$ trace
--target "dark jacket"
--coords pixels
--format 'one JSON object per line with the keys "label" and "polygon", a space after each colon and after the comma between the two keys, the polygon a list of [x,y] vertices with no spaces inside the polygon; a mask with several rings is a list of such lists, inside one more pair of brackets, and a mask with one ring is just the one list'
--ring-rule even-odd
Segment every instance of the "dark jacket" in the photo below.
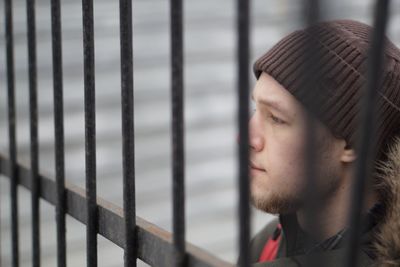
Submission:
{"label": "dark jacket", "polygon": [[[400,139],[396,139],[392,146],[388,156],[388,160],[380,166],[381,173],[379,177],[380,181],[378,191],[382,197],[381,202],[377,205],[369,212],[362,217],[363,225],[361,241],[361,245],[358,252],[359,258],[359,266],[370,266],[389,267],[400,266]],[[253,238],[250,245],[252,254],[251,259],[254,267],[281,267],[308,266],[310,261],[321,256],[323,257],[324,266],[343,266],[345,258],[346,250],[345,246],[348,236],[345,234],[343,239],[332,249],[326,250],[320,248],[313,249],[306,234],[300,228],[295,214],[281,215],[266,226]],[[258,263],[262,251],[269,238],[275,237],[280,231],[276,229],[279,222],[282,227],[281,236],[276,259],[268,262]]]}

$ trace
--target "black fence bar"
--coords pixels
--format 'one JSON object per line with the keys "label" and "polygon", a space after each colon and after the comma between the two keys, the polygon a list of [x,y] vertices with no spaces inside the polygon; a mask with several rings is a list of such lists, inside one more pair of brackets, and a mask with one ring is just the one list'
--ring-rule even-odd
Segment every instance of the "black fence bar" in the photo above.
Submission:
{"label": "black fence bar", "polygon": [[40,267],[40,209],[39,202],[40,198],[39,187],[40,189],[39,181],[39,158],[38,135],[38,119],[37,96],[37,82],[36,37],[35,6],[35,0],[27,0],[26,6],[27,10],[28,59],[29,73],[29,86],[30,108],[30,144],[31,150],[30,154],[31,160],[32,180],[31,202],[32,216],[32,267]]}
{"label": "black fence bar", "polygon": [[86,161],[86,192],[87,222],[86,234],[87,266],[93,267],[97,267],[97,234],[98,230],[97,221],[97,208],[96,199],[97,195],[96,190],[96,127],[95,104],[95,66],[93,16],[93,0],[82,0],[83,28],[84,67],[84,87],[85,125],[85,139]]}
{"label": "black fence bar", "polygon": [[[315,223],[317,220],[317,216],[316,212],[320,212],[316,206],[321,201],[315,193],[315,186],[317,178],[315,163],[317,158],[316,149],[316,121],[312,114],[308,112],[306,118],[306,125],[307,133],[305,137],[305,142],[306,146],[305,157],[306,189],[305,212],[307,229],[312,229],[317,236],[320,234],[320,230]],[[303,81],[304,86],[303,91],[309,91],[308,85],[314,86],[316,84],[315,77],[319,77],[319,68],[316,69],[314,66],[320,66],[319,59],[314,56],[315,51],[319,49],[311,37],[306,44],[304,56],[303,54],[305,63],[302,71],[304,82]],[[316,0],[305,0],[303,6],[303,20],[305,25],[309,27],[321,20],[320,10],[322,1]],[[322,257],[306,257],[307,266],[314,267],[324,266]],[[315,106],[319,104],[312,101],[308,101],[312,103],[311,110],[315,110]],[[312,37],[318,40],[319,38],[318,34]]]}
{"label": "black fence bar", "polygon": [[133,79],[133,64],[132,31],[132,0],[120,0],[120,34],[121,56],[121,86],[122,108],[122,126],[123,148],[123,203],[125,222],[125,243],[126,243],[124,255],[125,261],[125,267],[136,266],[137,252],[136,227],[135,188],[135,168],[134,145],[134,132]]}
{"label": "black fence bar", "polygon": [[5,21],[6,43],[7,65],[7,74],[8,96],[8,112],[9,134],[9,154],[11,163],[10,184],[10,193],[11,223],[12,261],[12,266],[16,267],[19,266],[18,218],[18,204],[17,187],[18,181],[16,165],[17,163],[16,127],[15,106],[15,88],[14,59],[13,36],[13,25],[12,0],[5,0]]}
{"label": "black fence bar", "polygon": [[383,54],[385,42],[385,35],[388,18],[389,0],[377,0],[374,16],[374,26],[372,36],[368,66],[367,82],[364,94],[362,100],[362,111],[358,135],[359,139],[358,147],[359,149],[356,168],[356,179],[353,184],[352,193],[352,197],[350,215],[350,231],[349,244],[346,262],[346,266],[357,266],[358,259],[357,252],[359,245],[361,232],[361,213],[364,206],[364,196],[366,189],[370,184],[370,179],[373,161],[373,154],[372,147],[373,134],[376,126],[375,107],[375,101],[377,94],[380,81],[382,77],[381,73],[384,63]]}
{"label": "black fence bar", "polygon": [[249,119],[249,62],[250,50],[249,46],[250,34],[250,0],[237,0],[237,28],[238,34],[237,45],[238,66],[237,70],[238,84],[238,123],[240,140],[238,149],[239,173],[238,181],[239,191],[239,237],[238,241],[239,255],[239,266],[250,266],[250,250],[249,246],[250,238],[250,209],[249,200],[250,196],[249,177],[249,129],[248,125]]}
{"label": "black fence bar", "polygon": [[[138,258],[152,266],[169,267],[172,260],[175,255],[171,232],[170,233],[157,226],[137,217],[137,236],[138,242],[137,248]],[[126,248],[124,220],[124,211],[119,207],[98,197],[97,201],[98,205],[98,216],[99,234],[103,236],[121,248]],[[85,206],[86,202],[84,190],[67,182],[65,185],[66,207],[66,212],[74,218],[84,224],[87,224],[87,215]],[[187,262],[188,266],[205,267],[217,266],[224,267],[233,267],[233,265],[224,261],[193,245],[186,244],[188,261]],[[55,205],[57,201],[56,183],[48,177],[40,176],[40,196],[50,204]],[[29,169],[17,164],[17,179],[20,185],[31,191],[32,179]],[[6,159],[4,155],[0,154],[0,173],[11,180],[12,168],[11,160]]]}
{"label": "black fence bar", "polygon": [[64,154],[64,137],[63,94],[62,54],[61,29],[61,13],[60,0],[51,0],[52,39],[53,69],[54,109],[55,141],[56,186],[57,197],[56,206],[57,240],[57,259],[58,267],[66,267],[66,232],[65,209],[65,177]]}
{"label": "black fence bar", "polygon": [[182,0],[171,0],[170,4],[171,28],[171,71],[172,85],[171,83],[172,97],[172,166],[173,188],[173,238],[176,251],[176,258],[175,266],[182,266],[184,262],[185,248],[185,197],[184,178],[185,174],[184,161],[184,88],[183,43],[183,7]]}

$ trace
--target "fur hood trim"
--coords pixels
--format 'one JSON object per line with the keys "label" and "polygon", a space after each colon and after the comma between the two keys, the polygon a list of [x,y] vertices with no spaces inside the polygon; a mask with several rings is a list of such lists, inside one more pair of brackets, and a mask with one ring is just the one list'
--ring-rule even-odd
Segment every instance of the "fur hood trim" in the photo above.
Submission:
{"label": "fur hood trim", "polygon": [[383,267],[389,267],[400,266],[400,137],[396,137],[389,148],[386,161],[379,163],[378,168],[381,174],[377,175],[379,181],[377,189],[381,196],[385,209],[385,214],[378,226],[378,228],[375,235],[373,244],[376,251],[378,266]]}

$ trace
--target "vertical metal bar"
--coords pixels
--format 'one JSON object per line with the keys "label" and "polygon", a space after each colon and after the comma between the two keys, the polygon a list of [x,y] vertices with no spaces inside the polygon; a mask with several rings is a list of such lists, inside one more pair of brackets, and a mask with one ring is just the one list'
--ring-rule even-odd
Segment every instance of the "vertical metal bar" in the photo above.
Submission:
{"label": "vertical metal bar", "polygon": [[184,176],[185,172],[184,159],[184,95],[183,50],[183,5],[182,0],[171,0],[170,4],[171,30],[171,74],[172,82],[171,86],[172,94],[172,160],[173,169],[172,171],[173,181],[173,237],[175,252],[175,266],[183,266],[185,259],[185,195]]}
{"label": "vertical metal bar", "polygon": [[[315,181],[315,167],[314,167],[316,156],[315,137],[315,122],[312,117],[308,112],[306,120],[307,125],[306,128],[308,129],[306,137],[306,145],[307,149],[305,153],[306,153],[306,166],[307,188],[309,194],[305,194],[309,197],[307,203],[310,210],[310,214],[307,214],[312,217],[312,211],[311,207],[313,203],[316,203],[315,195],[313,193]],[[315,83],[314,78],[317,73],[310,71],[312,67],[318,64],[317,60],[313,55],[317,48],[314,42],[310,39],[306,44],[304,56],[306,63],[303,69],[304,86],[303,90],[306,91],[307,89],[307,85]],[[320,20],[319,8],[320,9],[320,0],[306,0],[304,6],[303,19],[307,27],[312,26]],[[313,220],[309,218],[310,224]],[[316,105],[318,104],[313,102],[312,105]],[[312,106],[310,110],[315,110]],[[315,38],[319,38],[316,35]],[[308,59],[313,59],[311,60],[306,60]],[[316,71],[318,72],[318,68]]]}
{"label": "vertical metal bar", "polygon": [[40,194],[39,190],[40,186],[39,171],[39,162],[38,139],[38,122],[37,99],[37,71],[36,48],[36,34],[35,11],[35,0],[27,0],[27,7],[28,51],[29,79],[30,110],[30,128],[31,150],[31,168],[32,182],[31,189],[32,187],[31,198],[32,220],[32,267],[40,267],[40,209],[39,204]]}
{"label": "vertical metal bar", "polygon": [[93,267],[97,267],[97,236],[98,228],[96,194],[96,144],[95,97],[95,69],[93,15],[93,0],[82,0],[83,26],[84,67],[84,83],[85,97],[84,101],[85,109],[85,132],[86,154],[86,193],[87,215],[86,241],[87,243],[87,266]]}
{"label": "vertical metal bar", "polygon": [[374,115],[375,107],[375,101],[379,84],[381,79],[382,71],[384,63],[383,54],[385,39],[385,34],[388,17],[389,0],[377,0],[374,16],[374,29],[372,35],[372,41],[370,50],[367,80],[366,91],[362,100],[362,111],[360,127],[358,131],[359,141],[358,146],[359,156],[356,165],[356,179],[353,184],[352,193],[352,204],[350,212],[350,231],[349,244],[346,262],[346,266],[357,266],[358,259],[357,252],[360,240],[361,213],[364,205],[364,196],[367,186],[369,185],[373,161],[372,156],[373,154],[371,142],[376,125],[376,119]]}
{"label": "vertical metal bar", "polygon": [[241,138],[238,149],[239,171],[238,183],[239,189],[239,241],[239,266],[250,266],[250,251],[249,247],[250,237],[250,209],[249,200],[250,196],[249,175],[249,130],[248,126],[249,116],[249,62],[250,50],[249,46],[250,34],[250,0],[237,0],[237,28],[238,34],[237,45],[238,67],[237,71],[238,83],[238,119],[239,135]]}
{"label": "vertical metal bar", "polygon": [[121,56],[121,86],[122,108],[122,126],[123,148],[123,200],[125,223],[125,241],[126,243],[124,255],[125,261],[125,267],[136,266],[137,252],[136,227],[135,192],[135,169],[134,146],[134,126],[133,77],[132,24],[132,0],[120,0],[120,34]]}
{"label": "vertical metal bar", "polygon": [[[306,184],[306,195],[307,197],[305,205],[305,212],[307,229],[315,229],[314,233],[318,236],[321,230],[317,228],[316,219],[317,203],[320,203],[315,191],[315,186],[317,177],[316,174],[315,163],[317,158],[315,138],[317,137],[315,132],[316,122],[311,113],[307,113],[306,120],[307,133],[305,139],[306,148],[305,155],[306,160],[305,169],[307,179]],[[307,84],[312,86],[316,83],[315,78],[319,76],[318,69],[313,68],[313,66],[317,66],[319,59],[314,56],[315,50],[316,52],[318,48],[311,38],[306,44],[304,56],[306,63],[303,67],[304,86],[303,91],[308,91]],[[304,4],[303,19],[307,27],[309,27],[317,23],[320,19],[320,9],[321,1],[317,0],[306,0]],[[313,267],[321,266],[323,258],[318,257],[309,257],[307,260],[307,266]],[[319,104],[311,101],[311,103],[314,106]],[[315,110],[315,108],[310,106],[311,110]],[[319,39],[318,35],[314,38]],[[316,71],[311,71],[313,69]]]}
{"label": "vertical metal bar", "polygon": [[59,267],[66,267],[66,236],[65,207],[65,177],[64,154],[64,134],[63,111],[63,86],[62,63],[62,51],[61,28],[61,13],[60,0],[51,0],[52,39],[53,69],[54,108],[55,140],[55,153],[56,175],[56,206],[57,240],[57,259]]}
{"label": "vertical metal bar", "polygon": [[14,60],[13,37],[13,25],[12,2],[11,0],[5,0],[5,21],[6,43],[7,65],[8,100],[8,111],[9,133],[9,150],[11,166],[10,194],[11,200],[10,202],[11,206],[11,221],[12,261],[12,266],[16,267],[19,266],[18,218],[18,208],[17,183],[18,185],[17,176],[17,168],[16,163],[17,159],[16,140],[16,128],[15,105],[15,88],[14,84],[15,80],[14,71]]}

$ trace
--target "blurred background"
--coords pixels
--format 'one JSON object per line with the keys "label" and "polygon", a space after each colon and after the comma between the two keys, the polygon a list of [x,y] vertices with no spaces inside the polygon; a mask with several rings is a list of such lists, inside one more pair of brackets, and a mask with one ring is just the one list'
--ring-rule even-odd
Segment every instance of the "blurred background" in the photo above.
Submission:
{"label": "blurred background", "polygon": [[[221,258],[234,263],[237,257],[237,205],[238,201],[236,147],[236,27],[235,0],[184,0],[185,74],[185,96],[186,202],[187,240]],[[134,76],[136,185],[137,215],[169,231],[172,225],[171,150],[170,55],[169,3],[165,0],[134,0],[133,7]],[[118,0],[95,0],[94,5],[95,50],[96,60],[97,188],[98,196],[122,207],[122,158],[120,88],[119,7]],[[82,19],[81,0],[62,1],[62,32],[63,46],[66,180],[83,188],[85,183]],[[36,0],[40,161],[40,173],[54,178],[54,138],[50,1]],[[285,35],[302,26],[300,0],[252,0],[252,12],[251,63]],[[14,27],[16,86],[18,161],[27,167],[30,163],[26,5],[25,1],[14,1]],[[7,99],[4,19],[4,1],[0,1],[0,153],[8,156]],[[373,1],[359,0],[348,1],[336,0],[326,4],[324,8],[326,19],[349,18],[372,24]],[[56,266],[56,237],[54,208],[41,200],[41,226],[42,266]],[[30,192],[19,187],[19,208],[20,256],[21,266],[31,266],[31,233]],[[9,180],[0,176],[0,206],[1,266],[11,266]],[[67,262],[69,266],[86,266],[85,226],[67,215]],[[100,236],[98,236],[98,266],[110,267],[123,266],[123,250]],[[396,45],[400,46],[400,2],[392,3],[388,34]],[[253,235],[271,219],[272,215],[252,210],[252,229]],[[252,87],[256,81],[252,78]]]}

